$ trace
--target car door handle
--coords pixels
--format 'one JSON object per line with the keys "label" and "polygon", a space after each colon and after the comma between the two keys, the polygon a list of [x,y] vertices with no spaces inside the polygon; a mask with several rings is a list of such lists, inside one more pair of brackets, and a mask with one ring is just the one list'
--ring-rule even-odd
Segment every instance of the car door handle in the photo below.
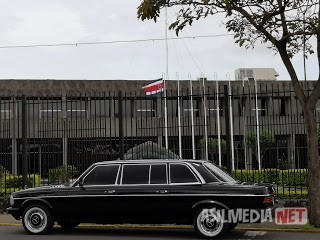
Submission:
{"label": "car door handle", "polygon": [[105,194],[115,194],[116,191],[114,190],[107,190],[106,189]]}
{"label": "car door handle", "polygon": [[168,193],[168,190],[157,190],[156,193],[160,194],[164,194]]}

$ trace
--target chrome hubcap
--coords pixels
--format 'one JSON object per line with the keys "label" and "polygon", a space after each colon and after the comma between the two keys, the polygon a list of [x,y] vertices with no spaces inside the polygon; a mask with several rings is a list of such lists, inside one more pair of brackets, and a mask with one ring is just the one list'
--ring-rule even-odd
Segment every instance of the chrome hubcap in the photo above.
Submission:
{"label": "chrome hubcap", "polygon": [[30,209],[26,212],[26,213],[24,217],[25,224],[27,228],[30,232],[37,233],[43,231],[47,224],[47,218],[46,214],[41,208],[35,207]]}
{"label": "chrome hubcap", "polygon": [[198,216],[197,218],[197,222],[198,228],[203,235],[210,236],[210,237],[218,235],[222,230],[223,226],[223,220],[221,215],[216,211],[212,211],[204,209]]}

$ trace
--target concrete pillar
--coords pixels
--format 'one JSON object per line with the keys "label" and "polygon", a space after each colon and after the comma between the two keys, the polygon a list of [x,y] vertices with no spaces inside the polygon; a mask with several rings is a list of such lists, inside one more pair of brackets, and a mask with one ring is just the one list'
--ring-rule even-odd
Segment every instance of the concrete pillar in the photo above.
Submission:
{"label": "concrete pillar", "polygon": [[12,140],[12,173],[13,175],[17,175],[18,172],[17,167],[18,160],[17,151],[17,140],[18,139],[14,138]]}
{"label": "concrete pillar", "polygon": [[68,164],[67,157],[67,151],[68,151],[67,147],[68,139],[67,137],[63,137],[62,139],[62,143],[63,159],[63,165],[67,165]]}

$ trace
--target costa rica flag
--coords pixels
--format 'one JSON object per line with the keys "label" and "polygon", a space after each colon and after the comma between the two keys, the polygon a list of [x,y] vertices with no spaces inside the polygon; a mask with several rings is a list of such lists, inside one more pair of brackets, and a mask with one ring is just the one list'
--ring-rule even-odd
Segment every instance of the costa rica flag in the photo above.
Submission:
{"label": "costa rica flag", "polygon": [[164,82],[163,78],[159,78],[161,79],[158,79],[150,83],[143,87],[144,91],[145,91],[146,95],[153,95],[164,91]]}

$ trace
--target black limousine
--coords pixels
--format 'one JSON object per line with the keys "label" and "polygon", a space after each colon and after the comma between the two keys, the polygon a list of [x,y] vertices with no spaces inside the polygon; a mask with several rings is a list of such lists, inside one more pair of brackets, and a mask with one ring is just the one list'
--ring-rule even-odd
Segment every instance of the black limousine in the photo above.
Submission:
{"label": "black limousine", "polygon": [[74,182],[63,185],[32,188],[13,193],[10,198],[11,207],[6,210],[17,220],[21,219],[25,230],[31,234],[46,234],[50,232],[55,221],[63,228],[73,228],[81,223],[116,224],[128,223],[137,224],[193,224],[197,232],[203,237],[212,238],[219,236],[223,233],[234,228],[241,221],[231,222],[225,220],[221,210],[254,209],[260,211],[271,207],[274,202],[274,196],[271,188],[265,186],[249,185],[237,181],[212,163],[206,161],[186,160],[142,160],[128,161],[118,160],[93,164]]}

